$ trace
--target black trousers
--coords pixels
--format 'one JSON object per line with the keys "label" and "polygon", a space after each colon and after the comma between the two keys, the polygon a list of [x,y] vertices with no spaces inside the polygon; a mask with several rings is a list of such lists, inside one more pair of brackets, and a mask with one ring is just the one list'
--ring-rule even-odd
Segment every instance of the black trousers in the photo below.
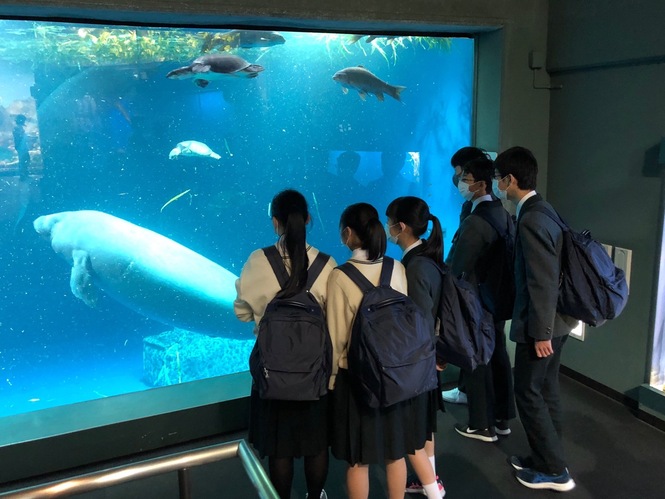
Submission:
{"label": "black trousers", "polygon": [[486,429],[493,425],[495,419],[508,420],[516,417],[512,369],[506,346],[506,339],[504,331],[504,321],[494,324],[496,337],[495,348],[488,366],[479,366],[473,371],[463,371],[460,376],[463,381],[464,390],[467,394],[469,415],[469,427],[476,429]]}
{"label": "black trousers", "polygon": [[554,354],[544,358],[537,358],[533,342],[516,344],[514,376],[515,397],[518,411],[530,446],[534,469],[549,474],[560,474],[564,472],[566,465],[561,436],[561,424],[562,414],[559,385],[559,372],[561,353],[568,335],[552,339]]}

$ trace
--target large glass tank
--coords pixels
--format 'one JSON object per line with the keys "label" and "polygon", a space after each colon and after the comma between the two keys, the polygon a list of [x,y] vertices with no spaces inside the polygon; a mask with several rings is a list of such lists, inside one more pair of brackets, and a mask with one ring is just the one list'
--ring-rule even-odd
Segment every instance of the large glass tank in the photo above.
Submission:
{"label": "large glass tank", "polygon": [[[252,326],[238,322],[233,315],[234,282],[250,252],[276,241],[267,210],[272,196],[284,188],[297,188],[308,198],[312,219],[308,241],[342,262],[349,256],[340,241],[338,223],[342,208],[359,200],[373,203],[382,215],[389,201],[404,194],[423,197],[445,226],[447,247],[457,226],[461,198],[451,183],[450,156],[471,141],[475,47],[472,39],[414,36],[363,36],[350,34],[126,27],[0,20],[0,282],[0,417],[244,371],[253,342]],[[397,246],[390,253],[399,258]]]}

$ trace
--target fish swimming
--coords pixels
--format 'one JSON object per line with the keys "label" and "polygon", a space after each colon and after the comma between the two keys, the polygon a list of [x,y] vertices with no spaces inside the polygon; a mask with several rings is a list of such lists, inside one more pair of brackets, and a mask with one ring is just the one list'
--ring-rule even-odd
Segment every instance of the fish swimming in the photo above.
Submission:
{"label": "fish swimming", "polygon": [[282,35],[274,31],[246,30],[232,30],[224,33],[206,34],[202,48],[202,52],[206,53],[212,50],[226,51],[236,48],[261,48],[284,44],[285,40]]}
{"label": "fish swimming", "polygon": [[209,157],[218,160],[222,157],[213,151],[209,146],[201,142],[192,140],[186,140],[178,143],[175,148],[172,149],[169,154],[169,159],[176,159],[180,156],[189,157]]}
{"label": "fish swimming", "polygon": [[380,79],[362,66],[344,68],[334,74],[333,79],[341,85],[345,94],[348,93],[348,89],[353,89],[358,91],[360,97],[364,102],[367,94],[374,94],[380,102],[384,100],[384,94],[387,94],[396,100],[401,102],[400,94],[406,87],[402,86],[392,85]]}
{"label": "fish swimming", "polygon": [[183,79],[192,78],[197,86],[204,88],[209,84],[209,81],[223,79],[230,77],[255,78],[259,72],[264,70],[263,66],[255,64],[251,64],[242,58],[234,55],[226,54],[207,54],[196,59],[188,66],[181,67],[171,71],[166,76],[170,79]]}

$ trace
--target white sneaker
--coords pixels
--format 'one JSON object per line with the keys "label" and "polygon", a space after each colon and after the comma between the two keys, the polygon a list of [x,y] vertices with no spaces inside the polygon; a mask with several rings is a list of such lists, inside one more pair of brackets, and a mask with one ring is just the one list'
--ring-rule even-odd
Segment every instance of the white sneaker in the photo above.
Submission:
{"label": "white sneaker", "polygon": [[458,387],[453,389],[442,392],[442,399],[446,402],[457,404],[468,404],[467,395],[463,392],[459,391]]}

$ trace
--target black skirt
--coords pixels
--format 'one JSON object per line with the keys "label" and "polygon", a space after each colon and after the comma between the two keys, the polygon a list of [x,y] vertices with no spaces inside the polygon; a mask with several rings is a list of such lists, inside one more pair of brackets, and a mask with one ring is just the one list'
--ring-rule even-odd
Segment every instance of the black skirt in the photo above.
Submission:
{"label": "black skirt", "polygon": [[428,409],[432,395],[428,393],[385,408],[373,409],[364,404],[351,385],[347,369],[340,369],[336,377],[335,388],[330,394],[330,438],[332,454],[338,459],[344,460],[351,465],[360,464],[381,464],[388,460],[398,460],[424,447],[425,441],[431,437],[432,430],[431,413]]}
{"label": "black skirt", "polygon": [[266,456],[275,457],[292,457],[313,456],[327,450],[328,444],[328,427],[327,423],[328,405],[328,394],[317,401],[297,401],[265,400],[260,398],[257,391],[253,387],[250,398],[250,418],[248,434],[248,439],[259,453],[262,458]]}

